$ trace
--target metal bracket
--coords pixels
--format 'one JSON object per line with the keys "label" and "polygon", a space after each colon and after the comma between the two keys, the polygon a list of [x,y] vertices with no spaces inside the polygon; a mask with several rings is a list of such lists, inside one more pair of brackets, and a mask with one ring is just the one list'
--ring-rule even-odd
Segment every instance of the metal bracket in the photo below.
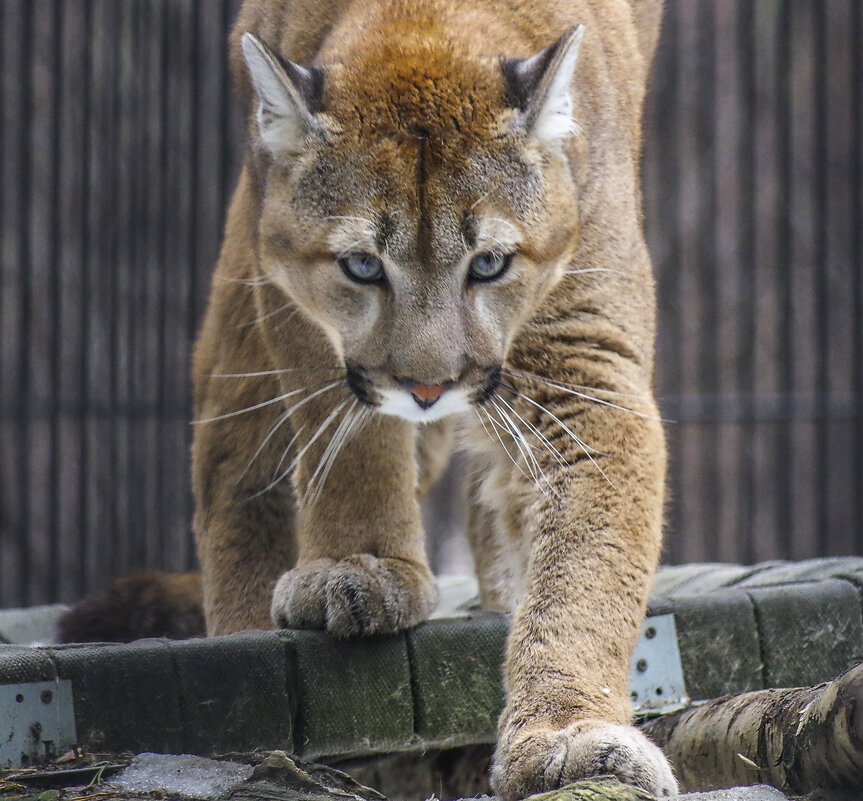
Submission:
{"label": "metal bracket", "polygon": [[54,681],[0,685],[0,768],[26,767],[55,758],[75,747],[77,741],[71,680],[58,680]]}
{"label": "metal bracket", "polygon": [[646,715],[670,712],[685,706],[689,700],[686,690],[677,638],[674,614],[647,617],[643,622],[639,637],[632,657],[630,671],[630,691],[635,714]]}

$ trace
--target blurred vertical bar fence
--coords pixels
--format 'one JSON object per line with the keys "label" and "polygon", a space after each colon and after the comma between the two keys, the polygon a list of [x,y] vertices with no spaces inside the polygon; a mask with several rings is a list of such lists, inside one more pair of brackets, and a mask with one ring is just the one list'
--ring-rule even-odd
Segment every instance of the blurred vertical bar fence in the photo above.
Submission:
{"label": "blurred vertical bar fence", "polygon": [[[143,569],[185,569],[194,565],[189,474],[190,354],[220,244],[223,219],[237,173],[242,130],[227,71],[226,39],[240,0],[0,0],[0,607],[70,599],[103,586],[109,577]],[[657,388],[668,429],[671,458],[666,561],[753,560],[863,553],[863,54],[863,3],[853,0],[669,0],[646,117],[644,209],[660,292]],[[451,514],[430,515],[441,521],[431,553],[452,552],[441,541],[460,525]],[[450,477],[436,496],[439,504],[460,485]]]}

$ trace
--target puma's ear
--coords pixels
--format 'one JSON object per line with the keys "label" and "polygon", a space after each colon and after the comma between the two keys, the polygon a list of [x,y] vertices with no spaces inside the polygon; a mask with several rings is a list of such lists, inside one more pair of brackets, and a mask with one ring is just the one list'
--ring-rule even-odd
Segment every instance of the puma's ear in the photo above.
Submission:
{"label": "puma's ear", "polygon": [[571,96],[571,86],[584,29],[584,25],[578,25],[568,31],[554,44],[526,59],[503,59],[501,64],[512,104],[522,112],[518,122],[532,136],[544,141],[558,140],[567,137],[577,130],[573,115],[573,106]]}
{"label": "puma's ear", "polygon": [[319,110],[323,83],[323,71],[316,67],[307,68],[290,61],[281,59],[268,47],[251,33],[244,33],[241,39],[242,48],[251,79],[259,99],[257,121],[261,142],[273,153],[302,151],[305,136],[321,127],[314,113]]}

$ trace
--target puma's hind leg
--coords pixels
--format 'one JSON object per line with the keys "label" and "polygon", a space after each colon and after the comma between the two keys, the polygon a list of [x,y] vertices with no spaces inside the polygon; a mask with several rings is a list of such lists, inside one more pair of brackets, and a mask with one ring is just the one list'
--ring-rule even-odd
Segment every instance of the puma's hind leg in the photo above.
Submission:
{"label": "puma's hind leg", "polygon": [[517,544],[513,542],[501,518],[505,489],[499,476],[495,475],[495,465],[480,456],[471,456],[468,466],[468,474],[473,477],[468,486],[467,538],[471,551],[479,587],[481,605],[484,610],[506,612],[512,611],[518,596],[521,577],[520,559]]}

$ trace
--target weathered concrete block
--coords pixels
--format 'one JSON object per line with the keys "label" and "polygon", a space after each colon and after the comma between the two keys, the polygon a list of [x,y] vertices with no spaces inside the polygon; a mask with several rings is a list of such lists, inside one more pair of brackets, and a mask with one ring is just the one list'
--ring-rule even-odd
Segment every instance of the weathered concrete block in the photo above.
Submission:
{"label": "weathered concrete block", "polygon": [[467,619],[430,621],[407,634],[408,649],[413,678],[416,734],[424,741],[439,747],[494,741],[498,716],[504,704],[502,668],[509,625],[509,616],[487,612]]}
{"label": "weathered concrete block", "polygon": [[165,640],[142,640],[133,643],[120,645],[82,645],[60,646],[50,649],[60,679],[71,679],[73,685],[76,725],[80,744],[88,751],[137,752],[145,751],[178,752],[183,748],[183,731],[180,698],[171,655]]}
{"label": "weathered concrete block", "polygon": [[184,730],[184,752],[206,755],[263,748],[293,751],[292,725],[294,716],[292,706],[297,702],[287,676],[294,676],[293,653],[276,633],[250,631],[224,637],[173,642],[168,644],[174,658],[182,703]]}
{"label": "weathered concrete block", "polygon": [[764,687],[790,687],[812,685],[834,678],[854,664],[863,660],[863,625],[859,592],[850,582],[837,579],[795,585],[791,588],[785,585],[748,589],[747,593],[754,604],[764,665]]}
{"label": "weathered concrete block", "polygon": [[674,613],[683,670],[688,694],[692,699],[700,700],[763,688],[758,632],[752,603],[744,592],[734,589],[724,589],[704,594],[676,598],[672,601],[655,598],[650,601],[650,614]]}
{"label": "weathered concrete block", "polygon": [[412,689],[405,636],[339,641],[319,631],[282,631],[278,635],[290,649],[294,675],[289,681],[297,693],[294,748],[296,753],[309,758],[328,756],[357,756],[401,750],[415,743]]}
{"label": "weathered concrete block", "polygon": [[45,649],[14,645],[0,645],[0,684],[12,684],[16,683],[50,681],[57,678],[56,667],[49,651]]}

